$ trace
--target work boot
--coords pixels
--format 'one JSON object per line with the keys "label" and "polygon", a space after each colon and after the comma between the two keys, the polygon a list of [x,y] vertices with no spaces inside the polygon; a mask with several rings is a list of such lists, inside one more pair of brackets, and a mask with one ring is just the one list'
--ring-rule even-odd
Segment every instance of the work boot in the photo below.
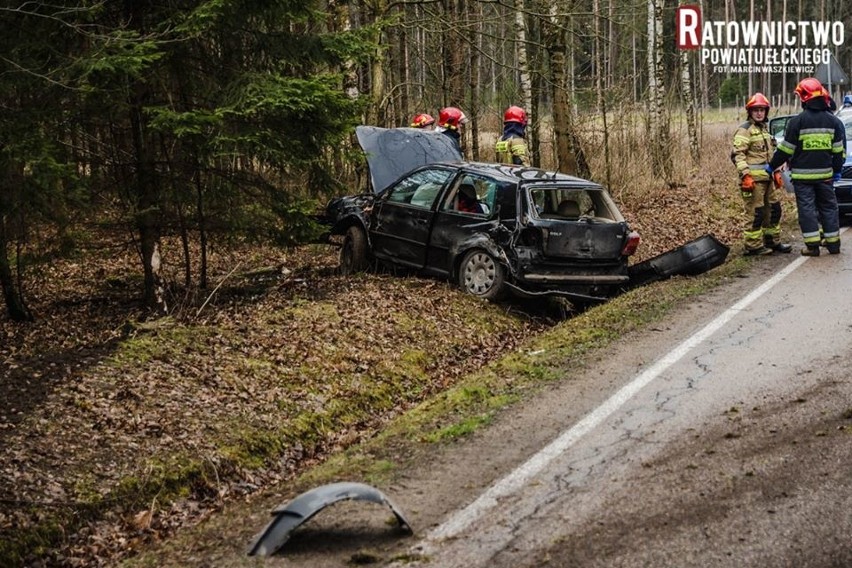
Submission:
{"label": "work boot", "polygon": [[840,243],[831,243],[826,245],[827,250],[828,249],[829,254],[839,254],[840,252]]}
{"label": "work boot", "polygon": [[778,243],[773,245],[768,245],[773,251],[783,253],[789,253],[792,251],[792,247],[790,244],[782,243]]}
{"label": "work boot", "polygon": [[816,257],[820,256],[820,250],[818,245],[808,245],[800,250],[803,256],[807,256]]}
{"label": "work boot", "polygon": [[765,247],[761,247],[754,249],[744,249],[744,256],[757,256],[768,255],[773,253],[773,249],[763,246]]}

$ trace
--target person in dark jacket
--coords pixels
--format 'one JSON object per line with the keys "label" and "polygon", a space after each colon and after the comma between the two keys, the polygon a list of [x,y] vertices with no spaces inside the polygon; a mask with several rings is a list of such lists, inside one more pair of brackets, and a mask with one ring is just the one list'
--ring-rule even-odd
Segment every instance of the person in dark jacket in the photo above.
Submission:
{"label": "person in dark jacket", "polygon": [[468,121],[464,113],[456,107],[445,107],[440,110],[436,131],[443,133],[450,138],[461,154],[462,152],[460,138],[461,138],[460,127]]}
{"label": "person in dark jacket", "polygon": [[840,253],[839,214],[833,182],[839,179],[845,159],[845,126],[828,109],[829,94],[816,78],[805,78],[797,85],[795,92],[802,102],[803,112],[787,121],[784,139],[778,146],[769,164],[769,169],[774,171],[788,161],[798,206],[798,218],[805,246],[800,253],[806,256],[819,256],[821,238],[830,254]]}

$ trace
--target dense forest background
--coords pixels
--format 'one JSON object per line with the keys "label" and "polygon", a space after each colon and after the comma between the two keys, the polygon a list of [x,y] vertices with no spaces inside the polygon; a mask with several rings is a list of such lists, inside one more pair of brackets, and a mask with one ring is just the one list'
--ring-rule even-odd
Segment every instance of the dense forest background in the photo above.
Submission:
{"label": "dense forest background", "polygon": [[[503,108],[514,103],[526,108],[532,119],[529,137],[535,164],[595,178],[616,191],[627,191],[638,170],[671,185],[690,168],[671,162],[672,129],[686,129],[694,165],[700,155],[702,114],[725,105],[737,105],[752,90],[761,90],[784,106],[799,77],[790,75],[720,75],[698,64],[696,53],[674,48],[674,1],[576,0],[211,0],[6,2],[0,9],[0,276],[8,317],[20,322],[36,317],[27,305],[29,275],[58,257],[78,255],[91,246],[134,247],[140,262],[140,295],[152,315],[171,313],[188,289],[208,289],[207,257],[211,248],[249,239],[286,246],[316,238],[315,212],[329,196],[364,187],[363,164],[351,140],[356,123],[404,127],[415,112],[436,113],[444,105],[460,106],[469,118],[463,140],[467,158],[490,160]],[[822,20],[852,22],[848,3],[794,0],[739,1],[698,1],[706,20]],[[178,238],[182,257],[163,259],[162,238]],[[852,66],[849,42],[833,53],[847,73]],[[165,263],[181,267],[178,279],[163,273]]]}

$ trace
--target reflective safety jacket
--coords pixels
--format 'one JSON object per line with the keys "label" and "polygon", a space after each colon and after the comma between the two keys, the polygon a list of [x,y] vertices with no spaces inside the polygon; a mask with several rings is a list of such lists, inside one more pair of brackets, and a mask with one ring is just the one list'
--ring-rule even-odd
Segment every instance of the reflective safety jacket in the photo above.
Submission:
{"label": "reflective safety jacket", "polygon": [[530,160],[528,154],[527,145],[524,138],[512,136],[508,138],[504,136],[497,141],[495,148],[497,161],[502,163],[519,165],[530,166]]}
{"label": "reflective safety jacket", "polygon": [[741,179],[745,174],[750,174],[755,181],[769,181],[769,175],[765,169],[773,155],[774,147],[773,139],[769,133],[766,122],[758,123],[748,120],[739,126],[733,137],[733,148],[731,154],[731,159],[734,163]]}
{"label": "reflective safety jacket", "polygon": [[805,108],[800,114],[790,119],[786,126],[784,139],[779,145],[770,163],[773,168],[777,168],[788,160],[792,179],[807,182],[821,181],[831,179],[833,174],[841,172],[845,159],[845,127],[841,121],[825,108],[813,108],[806,103]]}

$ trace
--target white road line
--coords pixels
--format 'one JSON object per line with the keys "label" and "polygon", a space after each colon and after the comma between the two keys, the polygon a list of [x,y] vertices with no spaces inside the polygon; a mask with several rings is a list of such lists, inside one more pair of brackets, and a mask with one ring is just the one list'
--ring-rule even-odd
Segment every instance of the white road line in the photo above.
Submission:
{"label": "white road line", "polygon": [[552,461],[586,434],[599,425],[637,393],[684,356],[688,352],[706,339],[809,259],[808,257],[800,257],[725,311],[699,331],[684,341],[618,391],[601,405],[508,475],[493,485],[468,506],[458,511],[446,521],[431,531],[425,538],[423,544],[457,536],[499,503],[498,499],[510,495],[526,484]]}

